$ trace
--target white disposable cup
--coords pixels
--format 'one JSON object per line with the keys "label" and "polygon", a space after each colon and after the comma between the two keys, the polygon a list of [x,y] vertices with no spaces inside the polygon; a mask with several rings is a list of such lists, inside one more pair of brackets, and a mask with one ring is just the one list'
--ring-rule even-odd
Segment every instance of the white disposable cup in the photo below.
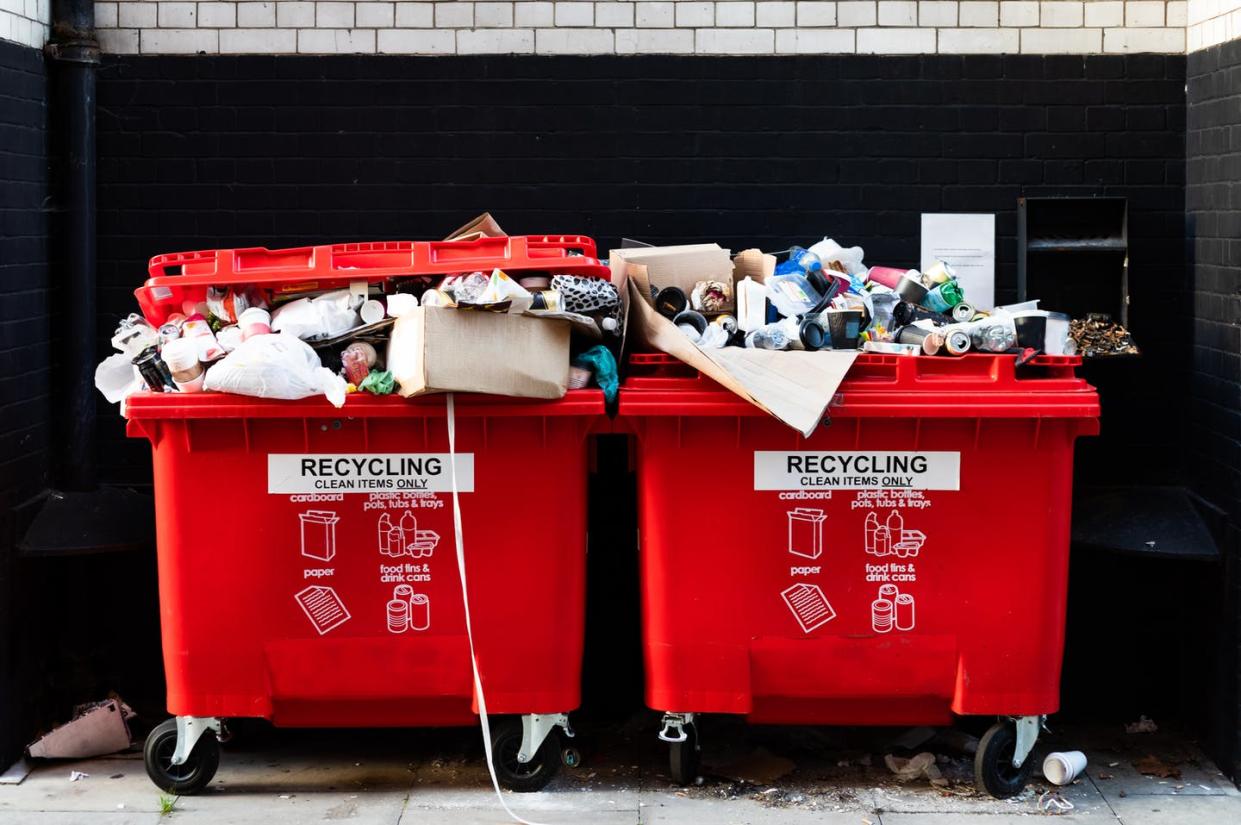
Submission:
{"label": "white disposable cup", "polygon": [[362,320],[364,324],[372,324],[382,320],[385,316],[384,304],[377,300],[371,299],[365,301],[362,305],[359,312]]}
{"label": "white disposable cup", "polygon": [[1086,755],[1080,751],[1050,753],[1045,759],[1043,765],[1043,771],[1045,778],[1053,784],[1061,786],[1068,785],[1085,770],[1087,763]]}
{"label": "white disposable cup", "polygon": [[161,350],[161,357],[171,372],[179,372],[191,369],[199,363],[198,347],[194,339],[180,338],[167,342]]}
{"label": "white disposable cup", "polygon": [[271,333],[271,314],[266,310],[254,306],[245,310],[238,319],[238,324],[241,328],[243,339],[247,339],[255,335]]}
{"label": "white disposable cup", "polygon": [[191,393],[203,391],[206,374],[204,370],[195,378],[188,382],[182,382],[174,379],[174,383],[180,392]]}

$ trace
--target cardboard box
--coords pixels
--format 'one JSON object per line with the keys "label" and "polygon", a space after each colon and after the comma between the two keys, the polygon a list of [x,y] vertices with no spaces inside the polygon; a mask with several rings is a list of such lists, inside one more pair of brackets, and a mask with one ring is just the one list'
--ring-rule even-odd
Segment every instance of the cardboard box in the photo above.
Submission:
{"label": "cardboard box", "polygon": [[[649,247],[630,250],[614,250],[610,252],[613,280],[627,303],[626,346],[640,346],[672,355],[808,437],[820,423],[827,406],[857,355],[856,351],[782,352],[734,347],[702,350],[652,307],[649,285],[691,287],[694,281],[719,276],[718,256],[708,250],[719,246],[712,244],[687,247]],[[766,277],[773,268],[774,258],[760,254],[743,260],[739,272]]]}
{"label": "cardboard box", "polygon": [[398,385],[399,394],[406,397],[444,391],[485,393],[508,396],[551,399],[563,397],[567,388],[570,359],[570,323],[564,320],[436,307],[421,307],[395,321],[388,351],[388,365]]}

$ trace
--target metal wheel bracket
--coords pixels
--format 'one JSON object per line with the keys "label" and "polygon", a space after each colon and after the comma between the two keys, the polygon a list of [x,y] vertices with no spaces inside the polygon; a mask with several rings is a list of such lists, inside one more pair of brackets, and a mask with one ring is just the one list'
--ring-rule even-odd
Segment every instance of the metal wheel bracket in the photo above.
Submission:
{"label": "metal wheel bracket", "polygon": [[1012,763],[1015,768],[1021,768],[1036,744],[1040,729],[1047,716],[1035,715],[1014,717],[1016,729],[1016,741]]}
{"label": "metal wheel bracket", "polygon": [[684,727],[693,723],[694,713],[676,713],[666,712],[662,719],[662,728],[658,735],[659,740],[673,744],[685,742],[688,737]]}
{"label": "metal wheel bracket", "polygon": [[185,764],[197,743],[206,731],[212,731],[218,736],[222,736],[223,726],[221,720],[215,717],[176,716],[177,736],[176,747],[171,759],[171,765],[178,766]]}
{"label": "metal wheel bracket", "polygon": [[561,727],[567,737],[571,738],[575,735],[569,723],[568,715],[564,713],[558,714],[526,714],[522,716],[522,742],[517,757],[518,763],[527,764],[532,761],[539,749],[550,734],[557,727]]}

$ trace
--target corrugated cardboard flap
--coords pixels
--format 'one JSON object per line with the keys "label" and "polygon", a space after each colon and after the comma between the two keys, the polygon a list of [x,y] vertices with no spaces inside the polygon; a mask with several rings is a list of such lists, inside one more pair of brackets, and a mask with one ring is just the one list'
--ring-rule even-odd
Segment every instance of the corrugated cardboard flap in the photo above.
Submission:
{"label": "corrugated cardboard flap", "polygon": [[857,356],[856,351],[774,351],[728,347],[706,351],[695,345],[667,319],[657,313],[649,301],[649,282],[646,265],[629,263],[625,268],[632,322],[630,326],[647,345],[677,358],[808,437],[819,423],[829,402]]}
{"label": "corrugated cardboard flap", "polygon": [[570,326],[569,321],[510,314],[431,307],[420,307],[396,320],[389,348],[388,365],[398,383],[400,395],[407,397],[441,391],[474,392],[517,397],[552,399],[563,397],[568,384]]}

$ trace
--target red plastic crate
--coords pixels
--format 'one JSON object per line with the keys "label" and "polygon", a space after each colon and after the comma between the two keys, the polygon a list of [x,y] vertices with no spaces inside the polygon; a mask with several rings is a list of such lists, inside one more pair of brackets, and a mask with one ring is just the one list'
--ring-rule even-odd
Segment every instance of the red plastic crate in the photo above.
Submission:
{"label": "red plastic crate", "polygon": [[224,249],[161,254],[152,258],[148,266],[150,278],[134,292],[144,315],[153,324],[162,324],[171,313],[181,311],[183,301],[202,301],[209,286],[255,285],[284,293],[344,287],[355,281],[379,282],[392,277],[456,274],[500,268],[511,274],[543,271],[609,279],[609,268],[598,260],[595,240],[579,235],[489,237],[466,241],[391,241],[346,243],[271,250],[264,248]]}

